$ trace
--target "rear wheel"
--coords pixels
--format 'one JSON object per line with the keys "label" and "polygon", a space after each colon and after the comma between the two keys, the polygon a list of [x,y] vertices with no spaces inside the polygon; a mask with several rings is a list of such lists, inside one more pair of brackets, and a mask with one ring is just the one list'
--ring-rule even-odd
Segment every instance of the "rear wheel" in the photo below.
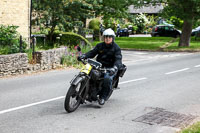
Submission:
{"label": "rear wheel", "polygon": [[79,106],[81,102],[80,93],[82,87],[81,83],[82,84],[80,81],[77,85],[71,85],[66,95],[64,106],[66,111],[70,113],[71,112],[75,111]]}

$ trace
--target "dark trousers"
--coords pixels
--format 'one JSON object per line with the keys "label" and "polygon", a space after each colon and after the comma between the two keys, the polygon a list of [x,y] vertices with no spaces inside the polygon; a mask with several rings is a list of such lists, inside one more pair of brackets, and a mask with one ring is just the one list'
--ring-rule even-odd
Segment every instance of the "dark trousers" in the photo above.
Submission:
{"label": "dark trousers", "polygon": [[104,80],[101,92],[100,98],[106,99],[108,96],[112,88],[112,82],[115,75],[110,76],[109,73],[105,73],[104,76]]}

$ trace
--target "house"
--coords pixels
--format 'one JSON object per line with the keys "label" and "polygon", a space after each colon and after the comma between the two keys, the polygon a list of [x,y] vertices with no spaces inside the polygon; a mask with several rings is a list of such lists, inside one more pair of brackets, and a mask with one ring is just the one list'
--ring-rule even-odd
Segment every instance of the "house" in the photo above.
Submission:
{"label": "house", "polygon": [[28,44],[30,40],[30,18],[31,0],[0,0],[0,24],[7,25],[12,25],[19,26],[19,28],[17,30],[27,42]]}
{"label": "house", "polygon": [[143,6],[139,8],[134,7],[134,5],[129,6],[129,13],[134,14],[144,13],[150,15],[157,15],[162,9],[163,11],[163,6],[164,5],[160,4],[158,5],[152,6],[154,5]]}

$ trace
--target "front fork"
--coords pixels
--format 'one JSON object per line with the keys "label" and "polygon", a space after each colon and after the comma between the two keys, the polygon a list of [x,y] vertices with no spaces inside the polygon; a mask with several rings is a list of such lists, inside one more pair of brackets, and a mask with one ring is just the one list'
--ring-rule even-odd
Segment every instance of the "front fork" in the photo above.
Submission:
{"label": "front fork", "polygon": [[86,75],[88,74],[83,73],[79,73],[79,75],[75,76],[70,83],[72,84],[70,85],[76,85],[81,82],[84,84],[81,84],[81,88],[79,92],[78,91],[78,96],[81,100],[84,104],[84,102],[85,100],[89,90],[89,82],[90,76]]}

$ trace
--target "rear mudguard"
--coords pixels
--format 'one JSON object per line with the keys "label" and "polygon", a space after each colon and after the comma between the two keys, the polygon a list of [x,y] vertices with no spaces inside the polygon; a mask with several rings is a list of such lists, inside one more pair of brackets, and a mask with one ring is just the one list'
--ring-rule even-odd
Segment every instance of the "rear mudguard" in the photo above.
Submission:
{"label": "rear mudguard", "polygon": [[70,85],[76,85],[80,82],[84,80],[85,80],[85,76],[83,76],[77,75],[77,77],[76,75],[74,79],[71,80],[73,81],[69,82],[72,84]]}

